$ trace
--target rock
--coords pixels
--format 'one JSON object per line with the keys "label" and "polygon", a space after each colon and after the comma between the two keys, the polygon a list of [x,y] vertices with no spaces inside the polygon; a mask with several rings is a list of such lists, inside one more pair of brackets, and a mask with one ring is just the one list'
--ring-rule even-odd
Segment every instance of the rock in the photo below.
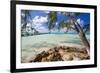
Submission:
{"label": "rock", "polygon": [[62,61],[62,59],[60,53],[56,52],[55,51],[54,56],[52,60],[53,61]]}
{"label": "rock", "polygon": [[54,53],[54,49],[49,49],[48,52],[50,54]]}
{"label": "rock", "polygon": [[72,53],[69,53],[64,50],[60,49],[59,52],[62,58],[62,60],[66,61],[73,60],[73,58],[71,54]]}
{"label": "rock", "polygon": [[89,58],[88,54],[82,53],[76,53],[75,56],[79,58],[81,59],[79,60],[89,59]]}
{"label": "rock", "polygon": [[45,56],[44,58],[42,58],[41,62],[48,62],[48,60]]}
{"label": "rock", "polygon": [[63,55],[62,58],[64,61],[69,61],[73,60],[73,56],[70,54],[67,53]]}
{"label": "rock", "polygon": [[47,51],[44,51],[38,54],[34,57],[33,57],[28,61],[31,62],[48,62],[51,61],[49,62],[54,61],[66,61],[79,60],[85,60],[90,58],[90,57],[87,52],[85,48],[80,48],[82,49],[75,47],[69,47],[63,46],[60,46],[52,48]]}
{"label": "rock", "polygon": [[52,54],[51,54],[46,58],[50,61],[52,61],[54,57],[54,56],[53,52]]}
{"label": "rock", "polygon": [[36,59],[35,57],[34,62],[41,62],[42,58],[44,58],[48,56],[49,54],[50,53],[44,51],[42,52],[36,56]]}
{"label": "rock", "polygon": [[50,54],[48,52],[42,51],[44,52],[40,53],[42,57],[46,57]]}
{"label": "rock", "polygon": [[35,62],[41,62],[42,57],[41,54],[37,54],[39,55],[36,55],[36,58],[32,61]]}
{"label": "rock", "polygon": [[80,48],[80,53],[88,54],[86,53],[88,53],[86,49],[87,48],[82,48],[81,50]]}

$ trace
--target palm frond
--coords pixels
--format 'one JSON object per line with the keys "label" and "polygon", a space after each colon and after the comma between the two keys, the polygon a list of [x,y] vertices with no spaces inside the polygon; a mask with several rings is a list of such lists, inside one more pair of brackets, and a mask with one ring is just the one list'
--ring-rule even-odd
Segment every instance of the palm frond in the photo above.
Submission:
{"label": "palm frond", "polygon": [[61,21],[59,24],[58,30],[59,28],[59,30],[66,27],[67,29],[67,31],[72,29],[75,30],[73,26],[72,24],[71,26],[71,24],[67,22]]}
{"label": "palm frond", "polygon": [[57,12],[53,11],[51,11],[48,15],[48,26],[49,30],[53,28],[54,28],[55,24],[57,20]]}

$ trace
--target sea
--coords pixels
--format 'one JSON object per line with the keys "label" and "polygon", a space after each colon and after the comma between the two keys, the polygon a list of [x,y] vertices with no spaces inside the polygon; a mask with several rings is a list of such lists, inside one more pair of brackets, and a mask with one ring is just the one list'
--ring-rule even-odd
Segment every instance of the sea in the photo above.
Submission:
{"label": "sea", "polygon": [[[21,50],[22,57],[22,61],[23,60],[32,54],[37,54],[37,50],[46,47],[44,48],[49,48],[57,46],[59,44],[64,44],[68,43],[71,44],[69,43],[74,44],[82,45],[81,39],[80,38],[78,34],[74,33],[66,33],[68,34],[64,33],[49,33],[47,34],[36,35],[30,36],[26,36],[21,38],[21,48],[22,52]],[[90,40],[90,34],[86,34],[86,38],[87,38],[89,42]]]}

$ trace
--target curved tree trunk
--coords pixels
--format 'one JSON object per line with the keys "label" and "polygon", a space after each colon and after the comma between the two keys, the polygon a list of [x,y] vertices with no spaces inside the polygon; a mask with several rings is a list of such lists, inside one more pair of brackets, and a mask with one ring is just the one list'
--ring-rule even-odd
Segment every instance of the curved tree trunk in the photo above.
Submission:
{"label": "curved tree trunk", "polygon": [[[89,55],[90,53],[90,44],[87,39],[84,32],[83,31],[82,27],[81,27],[79,23],[78,25],[78,22],[74,20],[75,22],[73,24],[77,32],[78,33],[81,40],[84,46],[85,46],[88,53]],[[75,25],[75,23],[76,23],[76,24]]]}
{"label": "curved tree trunk", "polygon": [[89,55],[90,53],[90,44],[87,39],[85,33],[84,34],[82,27],[77,23],[79,22],[76,22],[79,29],[79,36],[84,46],[85,46],[88,53]]}
{"label": "curved tree trunk", "polygon": [[90,45],[84,33],[80,32],[79,31],[79,36],[83,44],[86,48],[88,53],[89,53],[90,49]]}

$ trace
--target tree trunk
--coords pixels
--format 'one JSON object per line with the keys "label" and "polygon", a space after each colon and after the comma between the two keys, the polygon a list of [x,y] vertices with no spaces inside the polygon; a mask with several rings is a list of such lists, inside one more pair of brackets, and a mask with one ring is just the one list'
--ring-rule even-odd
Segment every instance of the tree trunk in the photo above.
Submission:
{"label": "tree trunk", "polygon": [[85,47],[86,46],[90,51],[90,45],[85,35],[85,34],[80,32],[79,35],[81,40]]}
{"label": "tree trunk", "polygon": [[[83,30],[80,25],[81,24],[77,24],[79,23],[75,20],[74,25],[77,30],[77,31],[82,42],[84,46],[85,46],[88,53],[89,55],[90,53],[90,45],[86,37],[84,32],[83,31]],[[76,21],[77,25],[75,23]]]}
{"label": "tree trunk", "polygon": [[80,32],[79,35],[80,38],[84,46],[85,46],[89,56],[90,52],[90,45],[84,33]]}
{"label": "tree trunk", "polygon": [[79,29],[79,36],[84,46],[85,46],[88,53],[89,55],[90,53],[90,45],[86,37],[84,32],[83,31],[82,27],[77,23],[79,22],[76,22]]}

